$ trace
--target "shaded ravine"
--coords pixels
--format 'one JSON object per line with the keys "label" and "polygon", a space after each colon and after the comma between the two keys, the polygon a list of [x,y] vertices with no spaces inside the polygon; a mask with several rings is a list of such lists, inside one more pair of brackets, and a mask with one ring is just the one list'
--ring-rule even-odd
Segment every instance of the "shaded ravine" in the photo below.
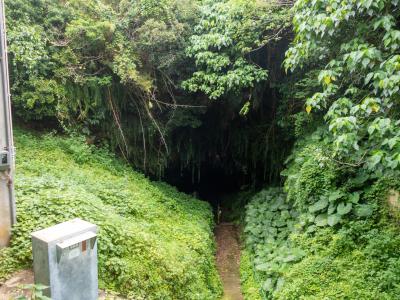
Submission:
{"label": "shaded ravine", "polygon": [[238,232],[236,226],[231,223],[221,223],[216,227],[215,234],[217,245],[217,252],[216,261],[218,270],[223,284],[224,292],[223,300],[244,300],[241,292],[240,275],[240,247],[238,239]]}

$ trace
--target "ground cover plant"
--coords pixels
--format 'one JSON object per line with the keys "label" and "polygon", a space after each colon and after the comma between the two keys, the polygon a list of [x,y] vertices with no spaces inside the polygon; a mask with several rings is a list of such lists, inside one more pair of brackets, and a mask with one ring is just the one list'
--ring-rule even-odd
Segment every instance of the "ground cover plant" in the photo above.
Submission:
{"label": "ground cover plant", "polygon": [[400,292],[398,288],[398,266],[400,262],[398,217],[392,211],[397,211],[388,200],[391,191],[399,190],[400,182],[394,173],[379,177],[363,170],[356,172],[351,168],[343,166],[331,159],[329,147],[318,133],[314,133],[311,137],[300,143],[289,160],[287,169],[283,173],[286,178],[285,189],[269,188],[255,195],[247,206],[245,221],[245,243],[260,291],[260,295],[265,299],[398,299]]}
{"label": "ground cover plant", "polygon": [[100,286],[120,293],[133,299],[218,299],[220,292],[220,284],[214,262],[214,243],[212,235],[213,221],[211,209],[207,203],[192,198],[163,183],[151,182],[142,175],[133,171],[123,162],[115,158],[105,151],[89,146],[79,137],[63,138],[48,134],[33,134],[19,128],[16,132],[16,144],[18,151],[16,184],[18,215],[18,223],[13,230],[13,237],[10,248],[0,250],[0,279],[4,279],[18,269],[31,267],[31,251],[30,232],[77,217],[93,222],[99,226],[99,272]]}
{"label": "ground cover plant", "polygon": [[240,260],[240,268],[241,286],[243,295],[245,299],[261,300],[261,291],[259,283],[256,278],[256,275],[253,266],[251,258],[251,254],[246,250],[242,250]]}

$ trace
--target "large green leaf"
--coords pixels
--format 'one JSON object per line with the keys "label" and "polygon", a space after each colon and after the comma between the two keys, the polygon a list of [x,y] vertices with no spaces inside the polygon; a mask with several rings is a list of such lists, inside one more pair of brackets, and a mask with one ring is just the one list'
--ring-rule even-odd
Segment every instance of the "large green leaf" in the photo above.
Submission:
{"label": "large green leaf", "polygon": [[352,194],[349,197],[349,201],[355,204],[359,202],[360,197],[360,193],[357,192]]}
{"label": "large green leaf", "polygon": [[281,211],[281,217],[285,220],[290,219],[291,217],[291,216],[288,210],[285,210]]}
{"label": "large green leaf", "polygon": [[276,236],[278,231],[277,230],[275,227],[269,227],[268,230],[268,234],[272,236]]}
{"label": "large green leaf", "polygon": [[369,175],[362,173],[361,173],[354,178],[355,179],[349,180],[353,183],[352,184],[358,187],[363,185],[369,178]]}
{"label": "large green leaf", "polygon": [[372,215],[373,213],[373,207],[371,205],[365,204],[360,204],[355,207],[355,214],[359,217],[368,217]]}
{"label": "large green leaf", "polygon": [[272,291],[274,287],[274,283],[272,278],[268,278],[264,283],[263,285],[263,289],[266,291]]}
{"label": "large green leaf", "polygon": [[343,197],[344,195],[344,193],[338,190],[331,192],[329,196],[329,202],[332,202]]}
{"label": "large green leaf", "polygon": [[338,205],[337,209],[337,213],[340,215],[345,215],[349,213],[351,211],[352,207],[352,203],[350,203],[340,202]]}
{"label": "large green leaf", "polygon": [[330,215],[334,213],[336,211],[337,205],[333,203],[330,203],[329,207],[328,208],[328,214]]}
{"label": "large green leaf", "polygon": [[323,210],[323,209],[327,207],[329,203],[328,201],[329,200],[324,197],[325,198],[322,198],[314,204],[309,207],[309,211],[312,213]]}
{"label": "large green leaf", "polygon": [[340,222],[342,218],[341,215],[337,214],[332,214],[334,215],[329,215],[327,221],[328,225],[330,226],[334,226]]}
{"label": "large green leaf", "polygon": [[268,263],[264,263],[262,264],[256,265],[255,268],[257,271],[262,271],[267,272],[269,269],[269,265]]}
{"label": "large green leaf", "polygon": [[282,261],[286,263],[295,261],[299,258],[297,256],[293,254],[289,254],[289,255],[283,258]]}
{"label": "large green leaf", "polygon": [[316,226],[314,225],[312,225],[307,228],[306,233],[312,233],[316,231]]}
{"label": "large green leaf", "polygon": [[275,211],[279,209],[284,203],[284,199],[282,197],[278,197],[274,202],[273,201],[271,207],[270,205],[270,210],[273,211]]}
{"label": "large green leaf", "polygon": [[315,219],[315,224],[320,227],[323,227],[327,225],[328,223],[328,219],[327,214],[322,214],[318,215]]}
{"label": "large green leaf", "polygon": [[279,277],[277,281],[277,282],[275,290],[280,290],[283,286],[285,282],[285,279],[283,277]]}

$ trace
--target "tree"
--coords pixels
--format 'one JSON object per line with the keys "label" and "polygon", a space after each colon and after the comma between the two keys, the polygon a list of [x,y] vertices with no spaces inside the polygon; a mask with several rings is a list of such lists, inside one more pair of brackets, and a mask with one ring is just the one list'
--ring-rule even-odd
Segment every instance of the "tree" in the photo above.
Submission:
{"label": "tree", "polygon": [[183,83],[184,88],[193,92],[201,91],[213,100],[229,94],[239,94],[244,91],[249,91],[250,98],[255,84],[266,80],[268,76],[268,71],[260,67],[252,58],[252,54],[266,46],[269,42],[278,40],[281,36],[283,31],[287,29],[290,18],[286,8],[275,1],[262,2],[258,1],[230,0],[224,1],[206,1],[201,10],[201,20],[195,29],[195,33],[190,39],[190,45],[186,50],[188,55],[194,59],[197,69],[190,78]]}
{"label": "tree", "polygon": [[377,0],[349,1],[298,0],[294,8],[294,27],[296,35],[293,43],[287,54],[285,64],[286,70],[294,70],[299,68],[320,70],[317,80],[321,83],[322,89],[306,101],[306,112],[319,109],[325,111],[325,119],[329,128],[330,138],[335,147],[337,159],[354,166],[363,166],[379,173],[386,169],[400,169],[400,131],[398,130],[400,123],[399,113],[400,109],[399,94],[400,72],[400,32],[397,25],[399,18],[399,1]]}

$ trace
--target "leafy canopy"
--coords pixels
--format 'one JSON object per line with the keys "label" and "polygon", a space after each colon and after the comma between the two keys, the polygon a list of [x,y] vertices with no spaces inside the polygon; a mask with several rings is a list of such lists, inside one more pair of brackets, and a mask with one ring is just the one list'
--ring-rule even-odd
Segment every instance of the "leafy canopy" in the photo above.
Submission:
{"label": "leafy canopy", "polygon": [[294,28],[296,35],[293,43],[286,56],[285,66],[287,70],[317,66],[320,71],[317,79],[323,88],[307,100],[306,109],[309,114],[313,110],[323,110],[331,137],[331,141],[335,146],[335,155],[340,159],[345,160],[356,166],[363,166],[371,170],[381,173],[385,170],[400,169],[400,133],[398,129],[400,124],[399,88],[400,80],[400,32],[397,25],[399,17],[399,1],[380,0],[374,1],[298,0],[294,7]]}
{"label": "leafy canopy", "polygon": [[184,88],[193,92],[203,92],[211,99],[217,99],[228,94],[235,94],[253,89],[256,83],[267,80],[268,71],[260,67],[252,58],[252,53],[260,49],[270,41],[279,39],[279,34],[275,34],[277,30],[282,30],[288,20],[288,16],[285,9],[277,5],[275,1],[262,2],[253,0],[249,1],[241,0],[230,0],[228,1],[206,1],[201,10],[201,20],[195,28],[195,34],[191,36],[189,45],[186,50],[187,54],[194,59],[197,70],[193,73],[192,77],[183,83]]}

